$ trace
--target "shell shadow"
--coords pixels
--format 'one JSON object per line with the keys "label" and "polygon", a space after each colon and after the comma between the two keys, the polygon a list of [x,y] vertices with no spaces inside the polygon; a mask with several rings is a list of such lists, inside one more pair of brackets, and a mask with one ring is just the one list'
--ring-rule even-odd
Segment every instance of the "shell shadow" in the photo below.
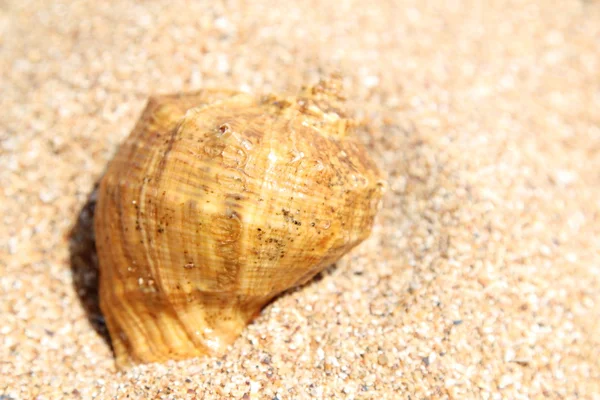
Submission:
{"label": "shell shadow", "polygon": [[98,278],[98,260],[95,243],[94,225],[93,220],[99,182],[96,182],[85,203],[77,214],[77,218],[68,236],[69,242],[70,265],[72,273],[74,289],[85,311],[87,317],[94,330],[105,340],[109,347],[113,350],[111,341],[99,303]]}

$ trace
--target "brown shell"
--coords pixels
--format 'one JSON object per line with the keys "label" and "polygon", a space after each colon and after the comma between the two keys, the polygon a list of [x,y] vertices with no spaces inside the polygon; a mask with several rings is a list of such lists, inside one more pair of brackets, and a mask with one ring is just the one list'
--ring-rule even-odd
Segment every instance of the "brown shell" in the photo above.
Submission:
{"label": "brown shell", "polygon": [[369,235],[382,193],[381,174],[361,143],[349,133],[354,125],[341,112],[342,101],[335,81],[327,81],[306,90],[297,97],[284,98],[273,96],[258,97],[230,91],[208,90],[195,93],[151,98],[137,126],[120,148],[101,182],[95,218],[95,227],[100,265],[100,302],[110,333],[118,365],[178,359],[220,352],[238,336],[246,324],[277,294],[305,282],[334,262]]}

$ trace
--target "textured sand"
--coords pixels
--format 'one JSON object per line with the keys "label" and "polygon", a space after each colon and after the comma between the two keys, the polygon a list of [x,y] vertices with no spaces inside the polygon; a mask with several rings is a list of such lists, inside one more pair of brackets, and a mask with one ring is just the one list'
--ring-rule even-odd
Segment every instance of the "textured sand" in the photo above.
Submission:
{"label": "textured sand", "polygon": [[[600,4],[597,0],[531,1],[388,1],[232,2],[214,6],[213,2],[125,1],[83,1],[73,2],[4,0],[0,4],[0,399],[113,398],[250,398],[281,399],[322,398],[390,399],[403,398],[600,398]],[[254,92],[294,90],[334,70],[344,73],[351,107],[357,116],[371,120],[371,132],[359,133],[389,175],[389,189],[372,238],[308,286],[279,298],[247,329],[225,357],[139,367],[125,373],[116,372],[95,299],[95,259],[89,230],[93,187],[120,142],[132,128],[149,94],[222,86]]]}

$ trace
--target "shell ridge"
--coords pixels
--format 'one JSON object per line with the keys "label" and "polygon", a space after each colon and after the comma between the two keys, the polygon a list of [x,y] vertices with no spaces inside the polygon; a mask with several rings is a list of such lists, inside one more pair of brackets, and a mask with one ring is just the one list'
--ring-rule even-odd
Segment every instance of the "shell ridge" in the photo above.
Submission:
{"label": "shell ridge", "polygon": [[[172,259],[170,246],[159,246],[155,237],[155,243],[151,243],[151,234],[155,231],[158,214],[152,219],[146,208],[146,195],[148,189],[152,190],[154,200],[160,202],[153,207],[164,208],[165,196],[157,196],[160,187],[163,183],[163,176],[172,151],[183,130],[191,117],[189,108],[180,119],[175,127],[171,129],[171,134],[164,152],[160,151],[153,152],[144,169],[145,175],[141,185],[138,199],[139,209],[138,207],[139,220],[143,222],[143,226],[140,230],[145,255],[151,278],[155,282],[147,282],[154,290],[158,289],[162,293],[165,287],[165,278],[161,272],[162,266],[161,260],[167,260]],[[192,338],[181,322],[175,307],[168,296],[163,296],[157,301],[162,302],[167,309],[163,311],[161,316],[156,319],[158,325],[164,320],[172,320],[181,326],[184,334],[193,342]],[[166,332],[165,327],[157,326],[157,330],[166,348],[173,345]],[[153,178],[152,174],[146,175],[150,170],[158,172]],[[152,346],[151,351],[161,353]],[[154,263],[154,259],[158,261],[158,265]],[[148,187],[152,181],[152,188]],[[154,164],[158,168],[153,168]]]}
{"label": "shell ridge", "polygon": [[[245,244],[249,242],[248,237],[250,234],[249,227],[250,221],[246,221],[244,225],[244,215],[249,212],[241,201],[235,201],[235,205],[241,210],[238,216],[242,225],[240,236],[238,237],[236,242],[238,254],[246,254],[247,249]],[[253,118],[249,118],[239,130],[239,136],[236,131],[232,134],[237,136],[236,139],[241,143],[241,139],[245,137],[245,134],[254,121],[260,118],[261,114],[259,114]],[[242,277],[241,265],[237,265],[232,284],[233,287],[240,287],[240,280]],[[240,166],[238,164],[237,169],[245,173],[245,168],[249,158],[246,157],[244,165]],[[245,190],[243,187],[241,191]],[[227,196],[225,200],[227,202]]]}
{"label": "shell ridge", "polygon": [[[266,142],[266,146],[268,150],[263,156],[266,157],[267,163],[260,179],[261,184],[258,193],[264,193],[265,187],[269,179],[267,179],[275,165],[276,159],[270,157],[273,147],[273,142],[272,138],[274,127],[278,118],[278,114],[270,116],[266,112],[268,123],[268,127],[265,128],[262,141]],[[267,246],[261,246],[258,257],[261,263],[265,263],[265,253],[267,250]],[[268,222],[262,229],[264,230],[265,234],[269,234]],[[267,268],[262,268],[263,273],[260,275],[265,276],[267,273]],[[262,202],[263,207],[267,207],[270,205]],[[254,208],[258,208],[258,203]]]}
{"label": "shell ridge", "polygon": [[[120,302],[122,306],[129,318],[129,321],[134,321],[133,326],[137,326],[142,330],[147,332],[147,327],[139,321],[141,316],[135,312],[135,307],[130,303],[128,298],[124,298]],[[118,211],[120,216],[121,234],[123,235],[121,243],[127,243],[130,241],[124,237],[126,237],[126,230],[124,224],[128,221],[123,216],[123,202],[124,196],[120,195],[123,185],[119,184],[116,186],[118,195],[117,194]],[[135,258],[129,251],[128,246],[121,246],[125,260],[127,263],[135,264]],[[155,343],[145,338],[150,337],[149,333],[146,335],[140,335],[140,337],[148,348],[152,351],[158,344]],[[123,321],[119,323],[122,330],[129,339],[131,332],[125,332],[132,329],[127,329],[127,319],[123,319]],[[126,281],[127,277],[126,276],[130,269],[126,269],[122,273],[118,273],[118,275],[122,281]],[[136,217],[138,221],[140,217],[139,204]],[[138,197],[137,203],[139,203],[140,197]]]}
{"label": "shell ridge", "polygon": [[[293,182],[289,198],[287,202],[287,206],[288,212],[293,212],[292,206],[294,202],[295,193],[297,188],[299,184],[298,173],[300,165],[302,161],[301,159],[299,164],[293,165],[294,171],[293,178],[294,176],[294,182]],[[287,125],[290,130],[289,135],[292,142],[293,151],[295,150],[298,154],[297,147],[297,139],[296,135],[297,133],[294,127],[294,123],[301,114],[298,110],[296,110]],[[294,225],[288,222],[286,226],[288,234],[291,234],[291,230]],[[292,163],[292,161],[288,161],[288,165]]]}

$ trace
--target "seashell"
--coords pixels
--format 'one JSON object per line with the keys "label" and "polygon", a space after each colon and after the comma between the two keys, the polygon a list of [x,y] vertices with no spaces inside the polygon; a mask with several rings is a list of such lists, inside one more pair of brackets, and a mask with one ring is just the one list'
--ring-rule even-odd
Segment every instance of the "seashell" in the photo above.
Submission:
{"label": "seashell", "polygon": [[222,353],[266,304],[283,291],[304,283],[345,254],[369,235],[382,196],[384,183],[380,172],[364,147],[352,134],[355,123],[344,114],[339,80],[330,79],[303,90],[298,96],[284,97],[272,95],[259,97],[227,90],[204,90],[195,93],[152,97],[132,133],[120,147],[101,181],[95,217],[95,229],[100,268],[100,301],[119,366]]}

